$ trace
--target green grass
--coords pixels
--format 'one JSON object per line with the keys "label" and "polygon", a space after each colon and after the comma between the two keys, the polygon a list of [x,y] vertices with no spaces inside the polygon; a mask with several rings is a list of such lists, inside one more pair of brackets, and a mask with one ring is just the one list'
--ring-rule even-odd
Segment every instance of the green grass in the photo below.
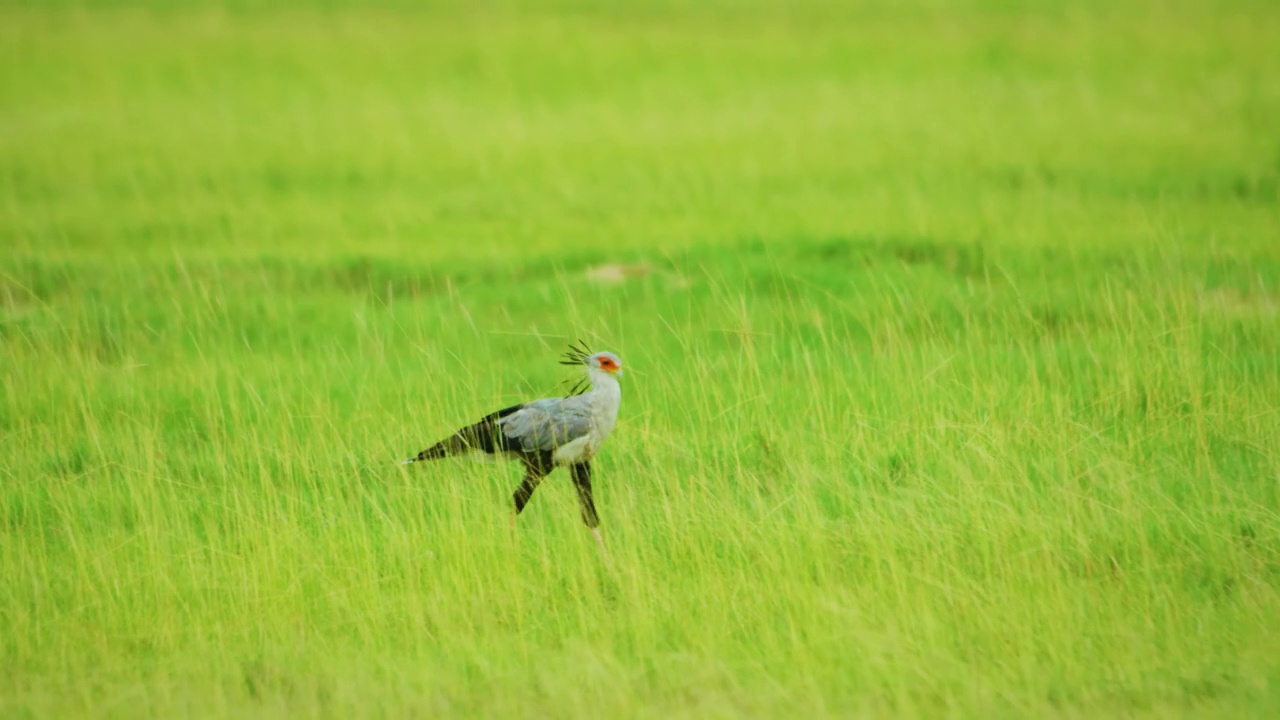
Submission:
{"label": "green grass", "polygon": [[[255,5],[5,4],[0,15],[0,717],[341,717],[1274,716],[1280,712],[1280,134],[1280,14],[1266,2],[902,3],[596,4],[584,0],[536,10],[522,3],[264,9]],[[597,499],[613,561],[601,563],[563,470],[543,485],[512,533],[508,508],[518,468],[460,462],[402,469],[394,462],[501,404],[564,391],[556,355],[572,337],[619,353],[628,365],[619,425],[597,464]],[[617,262],[647,269],[621,282],[597,282],[590,271]]]}

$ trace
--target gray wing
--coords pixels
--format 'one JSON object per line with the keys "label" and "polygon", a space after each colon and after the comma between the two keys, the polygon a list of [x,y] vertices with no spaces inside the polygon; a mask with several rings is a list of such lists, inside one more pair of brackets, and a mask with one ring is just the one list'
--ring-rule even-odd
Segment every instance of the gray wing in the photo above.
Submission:
{"label": "gray wing", "polygon": [[531,402],[512,414],[501,418],[497,421],[506,437],[517,442],[525,452],[550,451],[586,435],[590,431],[591,421],[590,409],[582,395],[562,398],[549,398]]}

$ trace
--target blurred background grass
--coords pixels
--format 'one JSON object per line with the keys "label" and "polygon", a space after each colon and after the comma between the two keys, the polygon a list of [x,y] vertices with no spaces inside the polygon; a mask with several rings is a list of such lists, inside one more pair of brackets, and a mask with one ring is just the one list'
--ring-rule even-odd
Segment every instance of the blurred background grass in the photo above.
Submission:
{"label": "blurred background grass", "polygon": [[[1271,715],[1277,706],[1280,596],[1280,295],[1280,59],[1271,3],[564,3],[333,4],[10,3],[0,10],[0,472],[1,713],[16,716],[690,715]],[[579,335],[628,362],[619,428],[599,462],[598,496],[615,563],[600,565],[564,482],[547,482],[512,536],[504,523],[515,470],[446,464],[402,474],[392,463],[485,410],[562,389],[556,353]]]}
{"label": "blurred background grass", "polygon": [[[559,248],[682,248],[754,237],[786,239],[849,234],[914,234],[1021,245],[1150,246],[1164,222],[1177,215],[1179,246],[1266,247],[1280,151],[1270,133],[1277,105],[1272,31],[1266,4],[1096,3],[1051,10],[1038,3],[881,4],[767,3],[714,5],[569,3],[558,8],[479,3],[424,11],[320,4],[268,10],[158,5],[158,9],[8,10],[2,45],[7,246],[63,255],[119,249],[166,256],[171,245],[220,254],[365,251],[413,261],[464,253],[490,260]],[[1177,213],[1188,202],[1208,211]]]}

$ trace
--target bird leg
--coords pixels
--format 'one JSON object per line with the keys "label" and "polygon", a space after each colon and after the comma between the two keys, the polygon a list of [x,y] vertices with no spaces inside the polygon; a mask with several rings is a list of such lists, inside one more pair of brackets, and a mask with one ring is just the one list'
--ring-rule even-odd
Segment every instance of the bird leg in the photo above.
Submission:
{"label": "bird leg", "polygon": [[523,509],[526,505],[545,474],[532,465],[526,465],[526,473],[521,483],[513,494],[515,513],[512,517],[512,524],[515,525],[515,518]]}
{"label": "bird leg", "polygon": [[584,524],[588,527],[594,529],[598,528],[599,521],[593,500],[591,482],[591,471],[589,462],[585,461],[568,466],[576,489],[580,505],[581,513]]}
{"label": "bird leg", "polygon": [[582,518],[585,525],[591,529],[603,556],[607,557],[607,551],[599,529],[599,520],[594,504],[591,483],[591,471],[589,462],[581,462],[569,466],[570,471],[579,500]]}

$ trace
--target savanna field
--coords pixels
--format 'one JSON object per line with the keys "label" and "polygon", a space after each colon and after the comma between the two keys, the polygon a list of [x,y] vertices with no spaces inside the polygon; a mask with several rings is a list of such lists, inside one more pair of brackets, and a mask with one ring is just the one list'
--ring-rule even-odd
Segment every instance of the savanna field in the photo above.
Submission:
{"label": "savanna field", "polygon": [[[0,10],[0,718],[688,717],[1280,717],[1280,21],[1273,2],[721,2],[364,4],[335,1],[310,4],[8,2]],[[566,471],[550,476],[511,530],[510,505],[519,466],[450,460],[403,468],[397,462],[495,408],[569,390],[558,355],[578,337],[626,362],[619,424],[594,465],[607,563],[582,523]]]}

